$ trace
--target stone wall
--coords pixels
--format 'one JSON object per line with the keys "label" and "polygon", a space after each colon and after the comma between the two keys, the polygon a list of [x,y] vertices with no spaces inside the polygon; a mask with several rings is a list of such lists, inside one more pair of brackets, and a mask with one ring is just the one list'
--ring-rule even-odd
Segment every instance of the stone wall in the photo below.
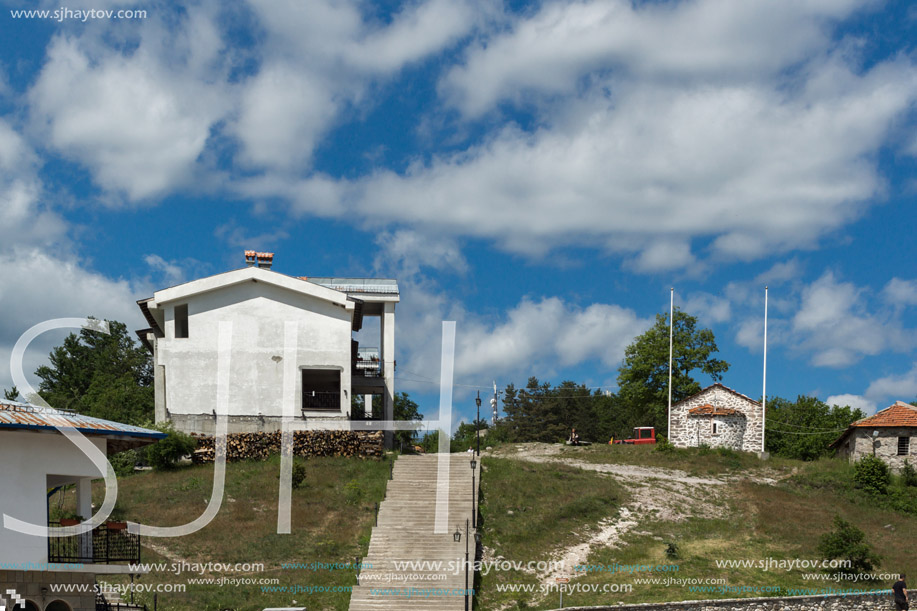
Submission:
{"label": "stone wall", "polygon": [[[1,570],[0,575],[0,596],[6,599],[8,609],[13,608],[11,597],[6,590],[13,590],[23,598],[35,604],[39,610],[43,610],[54,601],[63,601],[69,605],[73,611],[95,611],[95,596],[91,586],[95,583],[95,574],[83,572],[47,571],[19,571]],[[51,592],[51,584],[84,584],[90,586],[87,592],[79,594],[72,593],[60,594]],[[16,610],[24,607],[15,607]]]}
{"label": "stone wall", "polygon": [[[859,594],[807,596],[775,598],[754,598],[690,601],[663,603],[635,604],[625,604],[608,606],[564,607],[564,611],[809,611],[813,610],[830,611],[888,611],[895,608],[890,590],[881,593]],[[917,595],[909,592],[912,609],[917,599]]]}
{"label": "stone wall", "polygon": [[[737,450],[759,453],[762,449],[763,427],[763,409],[761,404],[732,391],[721,385],[717,384],[707,388],[695,395],[672,406],[670,441],[678,447],[695,447],[704,444],[714,447],[726,447]],[[735,415],[721,416],[689,416],[689,410],[707,404],[720,408],[729,408],[737,410]],[[717,435],[712,434],[712,422],[717,422]]]}
{"label": "stone wall", "polygon": [[[903,427],[899,428],[883,427],[872,428],[866,427],[857,427],[838,448],[838,454],[846,457],[853,462],[865,456],[872,456],[875,449],[875,455],[883,460],[895,470],[900,470],[906,460],[917,469],[917,430]],[[899,456],[897,452],[898,448],[898,438],[905,436],[910,438],[908,455]],[[874,430],[879,432],[879,436],[874,439],[872,434]]]}

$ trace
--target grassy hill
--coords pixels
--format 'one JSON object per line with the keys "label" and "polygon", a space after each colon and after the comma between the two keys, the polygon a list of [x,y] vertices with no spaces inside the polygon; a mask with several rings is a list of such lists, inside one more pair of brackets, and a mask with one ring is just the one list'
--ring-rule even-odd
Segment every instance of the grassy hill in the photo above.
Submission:
{"label": "grassy hill", "polygon": [[[818,542],[837,514],[864,531],[868,543],[883,557],[879,572],[917,572],[912,546],[917,534],[917,489],[894,485],[895,503],[869,496],[851,485],[851,467],[842,461],[824,460],[812,463],[774,459],[765,462],[743,453],[694,450],[660,453],[649,447],[619,446],[568,447],[548,444],[508,444],[484,455],[480,515],[486,561],[545,561],[564,558],[572,586],[629,586],[631,591],[567,593],[564,606],[785,594],[789,588],[827,589],[889,587],[889,581],[865,584],[806,580],[803,574],[817,571],[718,566],[717,562],[816,559]],[[143,562],[167,565],[140,579],[141,585],[182,584],[187,591],[159,594],[159,609],[166,611],[259,611],[266,607],[299,604],[311,610],[347,610],[349,592],[339,591],[357,583],[353,568],[330,570],[326,565],[351,563],[365,552],[372,526],[374,503],[382,500],[389,472],[389,462],[341,458],[309,459],[304,487],[293,491],[293,534],[276,535],[279,460],[228,464],[225,500],[215,521],[195,534],[173,539],[144,538]],[[162,527],[188,522],[204,511],[212,486],[213,466],[189,466],[174,471],[137,474],[120,480],[116,517]],[[562,571],[522,568],[506,570],[506,566],[478,576],[478,610],[556,609],[559,596],[538,591],[541,584],[553,584]],[[209,570],[202,575],[186,565],[176,574],[173,563],[261,563],[264,571]],[[595,570],[595,567],[676,565],[678,571]],[[200,584],[191,579],[273,579],[276,583]],[[636,583],[641,578],[679,578],[682,583]],[[511,585],[536,587],[534,592],[499,591]],[[314,564],[325,568],[283,568],[286,563]],[[152,607],[152,593],[135,597]],[[313,589],[312,593],[277,590],[296,587]],[[72,492],[64,493],[64,510],[72,501]],[[574,563],[591,570],[572,571]],[[771,592],[752,592],[752,588],[769,588]]]}
{"label": "grassy hill", "polygon": [[[804,574],[821,572],[816,569],[786,569],[786,562],[796,559],[822,559],[816,550],[820,537],[831,529],[836,514],[865,532],[867,541],[882,557],[878,573],[914,572],[917,567],[912,547],[917,533],[917,489],[895,484],[892,491],[896,504],[874,498],[852,486],[852,469],[845,461],[829,460],[808,463],[776,459],[762,461],[750,454],[691,449],[667,453],[655,452],[651,446],[598,446],[574,448],[541,444],[499,447],[485,463],[483,479],[483,540],[490,556],[526,561],[576,557],[583,570],[573,572],[571,584],[581,588],[611,586],[620,590],[612,593],[569,592],[564,598],[564,606],[786,595],[794,588],[823,590],[889,588],[892,581],[867,582],[806,580]],[[557,608],[560,595],[498,591],[510,584],[551,584],[560,572],[494,571],[482,576],[481,609],[550,609]],[[520,528],[519,512],[509,509],[503,490],[531,490],[529,498],[518,502],[536,519],[527,525],[524,547],[510,535]],[[583,519],[565,523],[560,509],[572,495]],[[555,476],[571,477],[559,493],[543,483]],[[728,561],[748,561],[749,567],[722,567]],[[597,541],[577,556],[575,547]],[[669,582],[637,583],[652,578]],[[608,503],[603,509],[596,494]],[[756,564],[771,562],[769,570]]]}
{"label": "grassy hill", "polygon": [[[157,570],[139,580],[141,585],[172,584],[185,585],[185,593],[163,593],[158,596],[159,611],[196,611],[230,609],[237,611],[260,611],[265,607],[290,606],[294,600],[311,610],[347,610],[350,591],[327,591],[349,587],[356,583],[354,569],[283,568],[287,563],[321,566],[350,563],[365,553],[374,517],[374,503],[382,500],[389,473],[389,462],[348,458],[314,458],[304,462],[307,470],[304,484],[292,494],[292,534],[277,535],[278,458],[264,462],[244,462],[227,464],[226,495],[218,515],[209,525],[192,535],[174,538],[143,538],[142,563],[166,563],[166,570]],[[148,525],[167,526],[188,523],[204,511],[212,489],[213,465],[184,467],[170,472],[148,472],[121,479],[115,516]],[[189,583],[189,579],[220,577],[252,580],[277,579],[277,584],[209,585]],[[264,571],[209,570],[202,574],[194,564],[261,563]],[[298,586],[327,590],[291,593],[263,590]],[[136,599],[152,607],[152,594],[137,594]],[[97,507],[101,502],[102,487],[94,490]],[[173,562],[180,565],[178,574],[172,569]],[[124,577],[109,580],[124,582]]]}

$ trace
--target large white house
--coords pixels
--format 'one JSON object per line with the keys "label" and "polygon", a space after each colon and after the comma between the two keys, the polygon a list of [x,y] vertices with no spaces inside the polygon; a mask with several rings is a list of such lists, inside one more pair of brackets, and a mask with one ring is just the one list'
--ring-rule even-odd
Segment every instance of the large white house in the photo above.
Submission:
{"label": "large white house", "polygon": [[[395,305],[400,301],[397,281],[388,279],[301,277],[285,275],[272,270],[273,253],[246,252],[246,267],[164,289],[137,303],[151,326],[137,333],[154,354],[156,422],[171,421],[178,430],[205,435],[214,435],[217,416],[216,399],[220,329],[231,338],[223,357],[229,359],[229,432],[278,431],[285,410],[294,414],[293,430],[367,430],[354,422],[371,417],[372,396],[381,395],[383,412],[375,417],[392,420],[394,399],[394,373]],[[367,317],[379,317],[377,346],[360,346],[354,337]],[[364,397],[363,408],[354,407],[354,397]]]}
{"label": "large white house", "polygon": [[[0,515],[36,526],[74,526],[79,520],[50,523],[49,500],[58,491],[72,485],[75,492],[76,512],[82,520],[92,517],[91,481],[103,476],[87,455],[63,435],[57,427],[73,429],[84,435],[104,456],[152,443],[166,436],[160,432],[64,411],[9,401],[0,402]],[[96,609],[96,596],[92,589],[98,574],[142,573],[134,565],[141,561],[139,535],[129,533],[125,522],[108,522],[87,533],[68,536],[55,535],[44,537],[0,524],[0,606],[31,611],[90,611]],[[72,589],[66,593],[54,589],[61,584]],[[86,591],[78,592],[71,584],[84,584]],[[20,606],[12,606],[18,599]]]}

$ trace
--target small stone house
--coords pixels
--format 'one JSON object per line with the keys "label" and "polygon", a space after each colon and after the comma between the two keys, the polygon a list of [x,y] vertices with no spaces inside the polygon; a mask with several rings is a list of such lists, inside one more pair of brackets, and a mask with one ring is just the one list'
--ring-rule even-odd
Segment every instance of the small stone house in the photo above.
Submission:
{"label": "small stone house", "polygon": [[852,462],[868,455],[873,455],[882,459],[894,469],[900,470],[907,459],[911,465],[917,467],[917,415],[917,407],[901,401],[895,403],[871,416],[854,422],[848,428],[831,446],[839,456],[846,457]]}
{"label": "small stone house", "polygon": [[764,417],[762,404],[721,384],[716,383],[687,398],[672,405],[669,440],[678,447],[698,447],[704,445],[712,447],[724,447],[740,451],[757,452],[762,451]]}

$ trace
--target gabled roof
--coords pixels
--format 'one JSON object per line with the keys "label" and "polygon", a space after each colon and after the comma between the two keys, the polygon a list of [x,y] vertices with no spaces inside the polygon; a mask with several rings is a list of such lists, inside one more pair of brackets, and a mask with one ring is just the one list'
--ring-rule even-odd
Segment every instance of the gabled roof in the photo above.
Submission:
{"label": "gabled roof", "polygon": [[733,415],[738,413],[736,409],[723,407],[716,407],[709,404],[698,406],[688,410],[688,414],[692,416],[720,416]]}
{"label": "gabled roof", "polygon": [[143,300],[139,302],[141,309],[159,306],[164,303],[177,301],[201,294],[249,282],[261,282],[297,293],[314,297],[333,303],[349,310],[353,310],[353,300],[349,299],[347,293],[317,283],[304,281],[300,278],[287,275],[263,268],[255,267],[245,267],[188,282],[157,291],[152,300]]}
{"label": "gabled roof", "polygon": [[896,403],[878,412],[872,416],[853,422],[848,428],[836,441],[831,444],[831,448],[837,445],[854,430],[858,428],[917,427],[917,406],[912,405],[901,401],[896,401]]}
{"label": "gabled roof", "polygon": [[77,413],[12,401],[1,401],[0,406],[0,430],[25,430],[39,432],[58,432],[56,427],[73,428],[87,436],[103,436],[114,442],[117,451],[145,445],[166,437],[165,433],[132,425],[97,418]]}
{"label": "gabled roof", "polygon": [[720,383],[715,383],[692,395],[673,404],[674,407],[690,400],[714,388],[720,388],[753,404],[760,405],[760,402],[754,400],[747,396]]}

